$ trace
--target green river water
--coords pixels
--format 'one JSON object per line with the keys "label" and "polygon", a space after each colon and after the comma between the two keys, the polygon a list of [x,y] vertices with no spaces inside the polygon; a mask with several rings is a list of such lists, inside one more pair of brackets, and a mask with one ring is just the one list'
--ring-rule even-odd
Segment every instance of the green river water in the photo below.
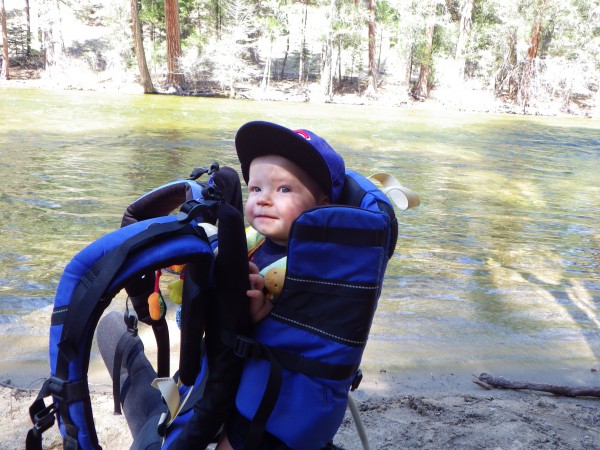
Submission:
{"label": "green river water", "polygon": [[243,122],[260,119],[277,122],[292,128],[309,128],[323,136],[344,156],[347,166],[366,175],[382,171],[392,174],[421,195],[421,207],[400,213],[400,237],[390,265],[362,365],[366,371],[439,370],[478,372],[495,370],[548,372],[587,383],[596,382],[589,369],[598,364],[600,347],[600,122],[582,119],[544,118],[359,106],[269,103],[176,97],[1,88],[0,97],[0,379],[31,380],[47,376],[47,331],[55,289],[65,265],[82,247],[118,227],[125,208],[140,195],[164,183],[188,175],[193,167],[218,162],[238,168],[233,145],[234,133]]}

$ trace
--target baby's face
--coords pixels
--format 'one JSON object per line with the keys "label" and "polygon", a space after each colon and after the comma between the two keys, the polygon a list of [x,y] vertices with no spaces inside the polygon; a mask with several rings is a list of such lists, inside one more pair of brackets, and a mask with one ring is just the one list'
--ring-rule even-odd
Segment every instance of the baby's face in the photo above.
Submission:
{"label": "baby's face", "polygon": [[248,184],[248,198],[245,209],[246,218],[252,227],[278,244],[287,245],[290,229],[293,222],[301,213],[310,208],[326,203],[327,198],[322,192],[318,185],[306,171],[288,159],[275,155],[268,155],[255,158],[250,165]]}

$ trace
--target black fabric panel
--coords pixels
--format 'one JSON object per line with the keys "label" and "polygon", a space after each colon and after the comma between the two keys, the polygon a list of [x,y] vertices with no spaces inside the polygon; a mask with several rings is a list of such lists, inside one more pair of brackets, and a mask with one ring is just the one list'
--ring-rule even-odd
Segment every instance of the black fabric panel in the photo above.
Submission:
{"label": "black fabric panel", "polygon": [[345,205],[351,206],[360,207],[360,206],[365,195],[365,191],[361,188],[357,181],[352,178],[346,175],[344,187],[342,195],[342,199],[341,203]]}
{"label": "black fabric panel", "polygon": [[68,312],[68,306],[62,306],[64,307],[57,308],[53,310],[51,317],[51,326],[59,325],[64,323],[66,317]]}
{"label": "black fabric panel", "polygon": [[363,246],[385,246],[387,238],[387,230],[368,230],[352,228],[345,228],[329,226],[311,226],[300,223],[296,223],[294,227],[293,238],[309,241],[333,243],[342,245]]}
{"label": "black fabric panel", "polygon": [[373,317],[377,304],[378,286],[373,286],[363,289],[302,282],[297,283],[290,279],[286,279],[286,285],[284,291],[275,306],[271,314],[276,319],[291,323],[295,326],[306,329],[313,333],[321,335],[333,340],[347,345],[360,347],[365,345],[370,330],[371,320],[365,320]]}

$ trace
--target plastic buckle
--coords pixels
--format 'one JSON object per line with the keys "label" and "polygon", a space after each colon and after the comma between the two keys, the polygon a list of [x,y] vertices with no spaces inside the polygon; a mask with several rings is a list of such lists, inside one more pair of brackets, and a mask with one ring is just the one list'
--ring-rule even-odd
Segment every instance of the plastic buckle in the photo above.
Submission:
{"label": "plastic buckle", "polygon": [[162,413],[157,424],[157,429],[156,427],[157,434],[161,437],[165,437],[168,425],[170,414],[168,411]]}
{"label": "plastic buckle", "polygon": [[190,222],[200,216],[202,212],[222,202],[208,199],[204,201],[194,200],[190,200],[186,202],[181,206],[179,211],[176,216],[177,221],[185,224]]}
{"label": "plastic buckle", "polygon": [[47,388],[49,393],[57,400],[61,402],[68,402],[66,386],[68,381],[53,376],[48,379],[48,386]]}
{"label": "plastic buckle", "polygon": [[127,331],[135,338],[138,334],[138,319],[135,315],[131,314],[127,317],[126,321]]}
{"label": "plastic buckle", "polygon": [[256,342],[253,340],[244,336],[237,335],[233,350],[235,355],[244,359],[248,359],[252,356],[253,352]]}
{"label": "plastic buckle", "polygon": [[355,391],[359,386],[363,378],[363,375],[361,369],[359,368],[355,374],[353,380],[351,384],[350,391]]}
{"label": "plastic buckle", "polygon": [[55,417],[56,407],[55,403],[51,403],[51,404],[32,416],[33,426],[33,432],[36,437],[39,436],[54,425],[55,421]]}

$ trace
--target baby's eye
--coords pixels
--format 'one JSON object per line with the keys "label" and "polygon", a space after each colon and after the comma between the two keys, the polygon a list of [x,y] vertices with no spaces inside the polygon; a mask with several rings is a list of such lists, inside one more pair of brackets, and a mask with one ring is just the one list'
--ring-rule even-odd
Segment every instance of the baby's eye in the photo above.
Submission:
{"label": "baby's eye", "polygon": [[260,187],[256,186],[253,186],[249,188],[249,191],[252,192],[259,192],[261,191]]}
{"label": "baby's eye", "polygon": [[292,191],[291,188],[290,188],[286,186],[282,186],[280,189],[281,192],[284,193],[288,193]]}

